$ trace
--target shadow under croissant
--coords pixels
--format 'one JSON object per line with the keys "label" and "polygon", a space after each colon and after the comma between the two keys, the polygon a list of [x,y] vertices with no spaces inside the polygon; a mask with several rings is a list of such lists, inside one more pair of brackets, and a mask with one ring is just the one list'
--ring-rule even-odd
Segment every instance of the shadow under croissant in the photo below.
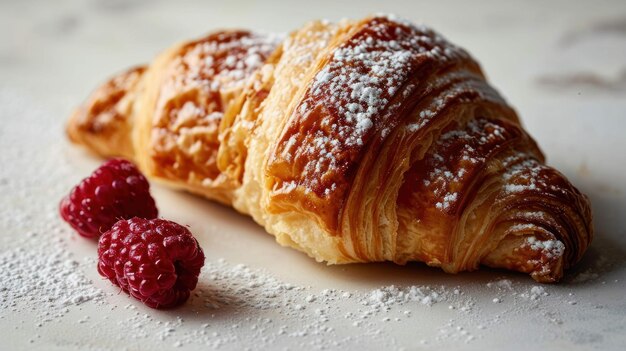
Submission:
{"label": "shadow under croissant", "polygon": [[[292,267],[301,266],[303,270],[324,280],[326,284],[321,284],[327,287],[333,282],[337,283],[336,288],[341,289],[345,282],[357,283],[364,288],[376,288],[388,285],[404,286],[417,285],[440,286],[452,288],[460,285],[467,286],[480,286],[496,279],[506,278],[521,282],[535,283],[528,275],[504,270],[482,267],[477,271],[454,274],[447,274],[439,268],[429,266],[420,262],[411,262],[404,266],[388,262],[339,265],[328,265],[318,262],[295,250],[281,247],[276,243],[271,235],[267,235],[262,228],[250,218],[237,212],[231,208],[188,193],[182,193],[163,188],[158,190],[160,199],[170,198],[178,204],[180,203],[185,216],[193,222],[193,218],[221,218],[220,225],[229,225],[235,223],[231,228],[218,228],[222,233],[231,232],[235,235],[242,235],[244,241],[250,241],[250,246],[245,249],[247,256],[260,256],[268,254],[262,250],[271,249],[277,255],[276,259],[284,263],[288,260],[293,263]],[[202,234],[203,228],[201,223],[191,224],[201,243],[210,247],[212,241],[221,239],[214,238],[215,233]],[[593,262],[593,252],[585,257],[584,262]],[[210,288],[211,282],[200,282]],[[263,265],[267,269],[271,269],[272,265]],[[599,246],[595,241],[592,247]],[[577,266],[574,272],[581,271]],[[250,234],[255,236],[246,239]],[[281,276],[280,272],[272,272]],[[567,283],[568,277],[562,282]],[[213,291],[220,294],[218,289]],[[216,296],[217,301],[222,297]],[[184,201],[179,200],[184,197]]]}
{"label": "shadow under croissant", "polygon": [[[242,235],[241,240],[251,242],[244,250],[247,256],[261,256],[269,249],[274,258],[283,262],[291,262],[291,269],[299,270],[324,280],[319,289],[330,287],[341,289],[345,282],[358,283],[360,289],[371,289],[392,285],[403,287],[415,285],[449,289],[461,286],[470,291],[499,279],[508,279],[517,284],[537,284],[526,274],[486,267],[482,267],[477,271],[448,274],[435,267],[430,267],[420,262],[411,262],[403,267],[389,262],[340,265],[329,265],[319,263],[298,251],[281,247],[250,218],[237,212],[233,209],[192,194],[179,192],[156,186],[154,191],[159,193],[161,203],[176,202],[178,212],[185,213],[186,220],[193,222],[193,218],[203,218],[203,223],[209,218],[220,218],[220,228],[212,228],[220,235]],[[603,214],[607,213],[605,208],[615,206],[610,195],[606,197],[605,190],[597,191],[591,186],[585,187],[583,182],[583,191],[590,195],[597,221],[596,234],[593,242],[581,261],[574,267],[568,271],[561,283],[552,285],[560,289],[603,284],[603,276],[613,271],[624,269],[626,265],[626,251],[612,235],[605,235],[605,232],[615,228],[607,227]],[[258,309],[259,304],[248,299],[255,299],[254,295],[242,295],[232,288],[229,278],[216,281],[202,277],[187,303],[175,309],[176,313],[185,319],[206,322],[231,318],[233,314],[245,313]],[[190,223],[200,242],[208,248],[217,241],[225,238],[215,238],[215,233],[205,233],[201,223]],[[260,265],[271,275],[284,276],[283,272],[273,271],[275,265]],[[207,260],[214,261],[220,257],[208,257]],[[228,263],[234,265],[239,261],[234,260]],[[252,270],[256,270],[249,261]],[[291,279],[284,279],[288,284]]]}
{"label": "shadow under croissant", "polygon": [[626,219],[622,217],[622,195],[618,189],[608,186],[604,183],[587,179],[578,179],[577,183],[582,191],[589,196],[594,217],[594,226],[595,232],[593,241],[579,263],[567,272],[562,284],[583,284],[587,285],[602,284],[604,276],[612,272],[626,269],[626,248],[620,238],[626,237],[626,230],[624,226]]}
{"label": "shadow under croissant", "polygon": [[206,318],[208,317],[212,320],[220,319],[230,319],[234,313],[245,313],[248,305],[241,296],[235,294],[221,289],[212,282],[200,280],[196,288],[191,293],[189,300],[184,304],[175,309],[175,313],[187,320],[196,320],[204,322],[210,321]]}
{"label": "shadow under croissant", "polygon": [[[239,213],[231,208],[193,194],[181,192],[153,184],[152,191],[159,200],[159,205],[171,211],[170,204],[175,204],[175,210],[181,223],[192,226],[195,235],[207,252],[215,244],[229,246],[225,239],[230,235],[240,235],[244,237],[240,240],[251,242],[244,250],[246,256],[261,256],[269,250],[281,262],[293,262],[293,267],[299,266],[325,280],[325,285],[332,286],[333,281],[340,290],[343,282],[358,282],[362,288],[376,288],[387,285],[405,286],[416,285],[439,286],[451,288],[461,285],[467,287],[480,286],[496,279],[506,278],[517,282],[535,284],[528,275],[509,271],[482,267],[478,271],[455,274],[448,274],[437,268],[418,262],[412,262],[402,266],[391,263],[373,263],[338,265],[328,265],[317,262],[304,254],[294,250],[280,247],[271,235],[267,235],[262,228],[249,217]],[[613,210],[613,216],[619,207],[620,196],[616,196],[615,191],[589,179],[573,179],[580,189],[590,197],[595,219],[595,237],[590,247],[579,263],[567,272],[563,280],[557,285],[565,286],[601,284],[603,275],[626,267],[626,251],[615,236],[623,232],[618,221],[610,217]],[[217,318],[234,310],[241,311],[246,309],[246,304],[235,294],[215,286],[213,281],[201,279],[187,304],[178,309],[179,313],[194,315],[211,315]],[[219,226],[207,231],[206,222],[210,223],[212,218],[220,218]],[[273,265],[260,265],[270,270]],[[242,251],[234,246],[232,251]],[[209,261],[220,257],[208,257]],[[218,232],[221,238],[215,237]]]}
{"label": "shadow under croissant", "polygon": [[609,237],[604,237],[600,232],[595,241],[590,247],[580,262],[574,267],[568,271],[562,282],[564,284],[598,284],[604,281],[602,277],[611,272],[626,268],[626,258],[625,260],[626,251],[618,246],[616,241]]}

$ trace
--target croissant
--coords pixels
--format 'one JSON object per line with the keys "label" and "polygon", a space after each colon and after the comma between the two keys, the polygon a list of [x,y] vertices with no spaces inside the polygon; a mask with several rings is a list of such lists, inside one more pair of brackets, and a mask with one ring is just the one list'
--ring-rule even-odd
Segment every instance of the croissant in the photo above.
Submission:
{"label": "croissant", "polygon": [[314,21],[285,37],[241,31],[220,31],[197,40],[180,44],[159,55],[150,65],[133,68],[118,75],[99,87],[68,121],[67,130],[70,139],[103,157],[120,156],[133,160],[149,178],[216,200],[251,216],[282,244],[302,251],[317,260],[333,264],[359,262],[392,261],[399,264],[417,260],[451,273],[478,269],[480,265],[528,273],[538,282],[548,283],[560,280],[565,270],[579,261],[593,238],[590,202],[558,171],[545,165],[543,153],[522,127],[516,113],[487,82],[477,62],[467,52],[445,40],[433,30],[389,16],[373,16],[359,21],[347,20],[336,23]]}

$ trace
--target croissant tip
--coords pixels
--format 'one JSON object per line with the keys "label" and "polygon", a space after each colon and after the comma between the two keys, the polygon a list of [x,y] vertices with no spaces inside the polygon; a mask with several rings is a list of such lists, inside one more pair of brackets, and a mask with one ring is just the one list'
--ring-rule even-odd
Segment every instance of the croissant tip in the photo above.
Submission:
{"label": "croissant tip", "polygon": [[77,108],[71,115],[67,122],[66,122],[64,130],[65,134],[70,141],[76,144],[80,142],[80,137],[81,133],[78,129],[77,123],[78,119],[78,116],[81,112],[81,108]]}
{"label": "croissant tip", "polygon": [[563,270],[561,265],[557,266],[559,267],[554,267],[551,269],[547,267],[543,266],[538,270],[533,272],[530,274],[533,279],[534,280],[539,283],[545,284],[558,283],[562,279],[563,275]]}

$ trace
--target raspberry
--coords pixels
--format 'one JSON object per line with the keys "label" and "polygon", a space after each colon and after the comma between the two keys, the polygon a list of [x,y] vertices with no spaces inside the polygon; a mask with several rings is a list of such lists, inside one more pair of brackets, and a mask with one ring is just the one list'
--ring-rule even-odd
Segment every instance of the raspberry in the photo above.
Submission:
{"label": "raspberry", "polygon": [[63,219],[67,222],[84,237],[95,238],[104,232],[110,229],[112,225],[120,219],[128,219],[134,217],[138,217],[150,219],[157,217],[158,213],[154,200],[149,192],[149,184],[146,179],[141,173],[131,162],[121,159],[113,159],[106,162],[89,176],[81,181],[77,186],[73,188],[69,195],[63,198],[60,204],[60,213]]}
{"label": "raspberry", "polygon": [[131,295],[153,308],[170,308],[181,304],[189,298],[191,292],[196,286],[201,268],[204,264],[204,254],[197,241],[188,229],[174,222],[162,219],[149,220],[138,218],[127,220],[120,220],[107,232],[101,236],[98,246],[98,272]]}

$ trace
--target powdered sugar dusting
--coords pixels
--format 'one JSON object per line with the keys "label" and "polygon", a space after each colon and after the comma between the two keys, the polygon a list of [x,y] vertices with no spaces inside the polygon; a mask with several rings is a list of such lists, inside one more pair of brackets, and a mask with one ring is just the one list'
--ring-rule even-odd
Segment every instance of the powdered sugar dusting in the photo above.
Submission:
{"label": "powdered sugar dusting", "polygon": [[[327,61],[314,78],[305,95],[296,107],[284,134],[285,140],[278,153],[282,156],[288,146],[290,155],[296,155],[296,159],[289,158],[289,162],[304,165],[301,170],[295,170],[294,178],[303,179],[297,184],[305,187],[307,192],[313,191],[321,197],[344,189],[339,186],[333,186],[337,180],[331,175],[338,170],[345,170],[358,158],[362,147],[378,133],[385,138],[398,122],[400,105],[391,103],[398,94],[410,94],[415,88],[415,84],[406,86],[420,65],[429,60],[443,65],[447,62],[467,55],[464,51],[454,46],[426,27],[411,25],[383,17],[370,19],[350,38],[329,53]],[[297,149],[289,140],[296,131],[306,126],[307,132],[297,144]]]}
{"label": "powdered sugar dusting", "polygon": [[[62,152],[59,144],[55,144],[50,140],[57,139],[52,132],[37,136],[38,141],[52,146],[36,152],[28,151],[33,157],[23,157],[23,148],[14,146],[30,147],[34,150],[40,147],[37,143],[22,143],[31,131],[18,128],[14,124],[19,121],[30,125],[38,124],[45,130],[55,130],[56,120],[33,107],[33,101],[27,101],[21,96],[0,89],[0,116],[7,122],[5,126],[10,133],[3,134],[0,140],[0,147],[6,147],[11,150],[3,155],[4,160],[13,166],[0,170],[0,190],[5,202],[0,208],[0,227],[4,235],[0,236],[0,324],[12,323],[12,328],[18,329],[17,322],[12,322],[19,316],[33,316],[36,321],[30,334],[31,342],[37,340],[41,332],[51,324],[60,322],[86,305],[103,306],[107,294],[93,284],[92,280],[95,264],[92,258],[77,257],[69,248],[70,231],[61,222],[58,212],[58,203],[62,193],[69,190],[68,180],[76,179],[60,156]],[[18,120],[8,116],[21,116]]]}
{"label": "powdered sugar dusting", "polygon": [[[252,71],[259,69],[264,62],[266,57],[270,55],[281,40],[283,36],[274,34],[266,35],[233,35],[228,32],[212,40],[202,40],[197,44],[192,44],[191,49],[172,63],[179,69],[185,71],[185,74],[176,75],[172,77],[182,79],[179,83],[181,88],[196,85],[205,86],[213,90],[241,88],[245,82],[243,80],[250,75]],[[226,57],[220,57],[222,53],[227,53]],[[207,85],[208,81],[212,83]],[[197,61],[205,59],[201,62]]]}
{"label": "powdered sugar dusting", "polygon": [[403,289],[401,289],[393,285],[391,286],[377,289],[369,293],[366,298],[362,300],[362,305],[370,306],[377,308],[387,309],[391,306],[397,304],[403,305],[402,304],[414,302],[429,306],[446,299],[446,295],[442,292],[438,292],[429,287],[421,287],[413,286]]}
{"label": "powdered sugar dusting", "polygon": [[179,48],[164,68],[163,79],[159,86],[150,140],[154,152],[152,156],[168,176],[208,186],[220,173],[216,163],[216,156],[219,143],[219,125],[225,110],[236,93],[241,90],[251,75],[261,67],[280,42],[283,36],[254,34],[246,31],[222,31],[193,42],[188,43]]}
{"label": "powdered sugar dusting", "polygon": [[[512,194],[530,190],[547,189],[549,186],[545,179],[541,175],[541,171],[547,168],[534,158],[528,158],[528,155],[520,154],[519,157],[522,158],[527,157],[527,159],[512,165],[503,175],[503,178],[507,183],[504,188],[504,193]],[[517,160],[513,155],[510,160],[505,160],[505,164],[511,162],[509,163],[517,162]],[[550,186],[554,188],[556,186],[552,185]]]}
{"label": "powdered sugar dusting", "polygon": [[561,241],[557,240],[540,240],[533,236],[526,238],[526,242],[531,249],[537,251],[543,251],[548,258],[558,257],[562,256],[565,250],[565,245]]}
{"label": "powdered sugar dusting", "polygon": [[[35,306],[46,307],[38,313],[42,324],[50,322],[67,314],[70,308],[78,306],[86,302],[91,301],[101,304],[105,295],[101,290],[94,287],[90,279],[86,277],[82,271],[84,266],[92,267],[92,262],[80,262],[75,259],[60,236],[67,233],[58,229],[52,230],[49,226],[45,232],[30,232],[24,240],[15,249],[6,251],[0,254],[0,310],[6,310],[16,313],[31,309]],[[56,239],[50,240],[42,236],[57,235]]]}
{"label": "powdered sugar dusting", "polygon": [[478,118],[470,121],[465,125],[459,128],[453,128],[440,136],[433,145],[429,154],[420,162],[416,163],[413,167],[420,175],[412,178],[422,180],[418,186],[427,189],[423,191],[432,192],[435,208],[444,212],[453,211],[460,200],[459,192],[463,194],[463,190],[474,178],[475,172],[481,169],[481,165],[488,161],[486,156],[494,149],[507,140],[512,138],[515,134],[506,129],[506,125],[501,121],[493,121],[483,118]]}
{"label": "powdered sugar dusting", "polygon": [[[224,32],[196,42],[189,44],[181,56],[176,57],[169,66],[173,73],[169,75],[169,81],[164,86],[159,104],[163,105],[174,96],[177,96],[183,92],[199,91],[203,95],[208,97],[220,91],[227,91],[235,89],[241,89],[252,72],[259,69],[278,44],[283,36],[277,35],[257,35],[244,32]],[[185,111],[191,111],[195,109],[194,118],[201,118],[217,113],[222,113],[222,106],[210,104],[206,106],[198,101],[191,100],[185,102],[178,114],[178,119],[185,117]],[[210,119],[214,119],[218,116],[214,115]]]}
{"label": "powdered sugar dusting", "polygon": [[[475,95],[484,101],[488,101],[500,104],[505,104],[504,100],[496,90],[486,83],[481,75],[473,71],[460,70],[448,72],[435,79],[433,83],[428,87],[428,91],[441,91],[436,95],[431,97],[427,104],[421,108],[416,118],[404,127],[410,133],[415,133],[424,129],[433,118],[443,111],[450,101],[457,99],[461,101],[467,101],[471,98],[466,94]],[[493,132],[497,135],[497,131]]]}
{"label": "powdered sugar dusting", "polygon": [[[306,67],[313,63],[322,49],[328,46],[330,40],[337,30],[337,26],[328,22],[320,21],[322,22],[307,25],[306,30],[296,38],[288,37],[283,43],[283,50],[288,53],[289,57],[283,62],[287,64],[292,64],[292,60],[298,65]],[[296,85],[301,83],[305,72],[304,71],[294,77]]]}

